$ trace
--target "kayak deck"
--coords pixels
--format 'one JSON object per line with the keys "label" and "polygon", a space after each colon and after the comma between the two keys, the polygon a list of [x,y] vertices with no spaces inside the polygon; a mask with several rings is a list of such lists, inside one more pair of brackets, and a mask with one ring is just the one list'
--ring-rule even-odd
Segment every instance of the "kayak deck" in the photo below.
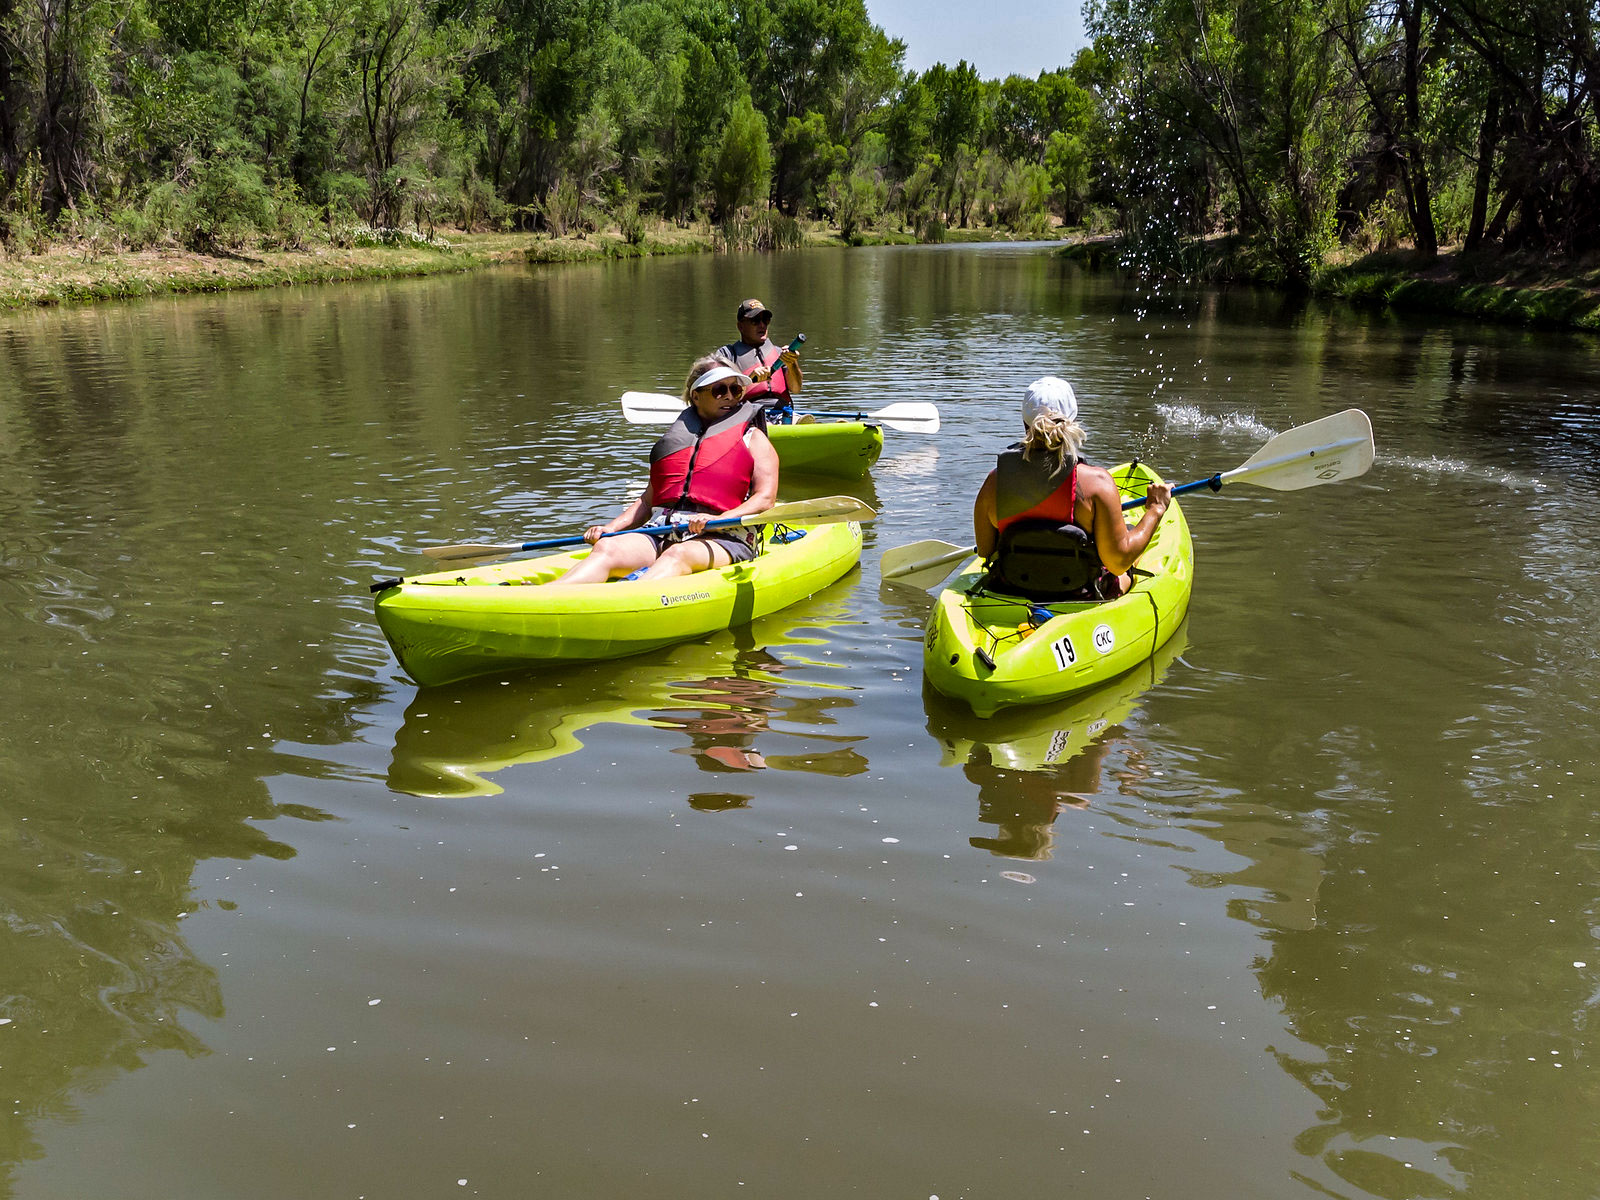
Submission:
{"label": "kayak deck", "polygon": [[[1055,701],[1085,691],[1126,672],[1149,658],[1179,627],[1187,611],[1192,583],[1192,540],[1181,508],[1173,501],[1137,566],[1140,571],[1126,595],[1110,601],[1040,603],[988,590],[982,560],[974,556],[939,595],[924,631],[924,678],[940,693],[968,704],[978,716],[987,717],[1006,707]],[[1160,477],[1146,467],[1122,465],[1111,472],[1125,498],[1140,496]],[[1125,511],[1125,518],[1138,519],[1143,509]]]}
{"label": "kayak deck", "polygon": [[793,527],[794,540],[779,542],[772,537],[754,560],[661,581],[625,581],[544,587],[590,551],[588,546],[566,553],[416,576],[380,593],[375,606],[378,622],[406,673],[420,685],[433,686],[475,676],[544,665],[625,657],[745,623],[791,605],[842,576],[859,561],[862,538],[858,522]]}

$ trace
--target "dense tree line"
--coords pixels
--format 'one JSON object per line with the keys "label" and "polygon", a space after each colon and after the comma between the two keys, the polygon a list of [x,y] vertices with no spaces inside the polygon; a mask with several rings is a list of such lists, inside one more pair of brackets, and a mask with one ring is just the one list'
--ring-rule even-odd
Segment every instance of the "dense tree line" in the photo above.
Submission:
{"label": "dense tree line", "polygon": [[1101,183],[1139,237],[1160,247],[1175,231],[1238,230],[1271,274],[1302,279],[1341,240],[1374,249],[1408,242],[1425,261],[1444,243],[1537,250],[1555,257],[1573,257],[1600,248],[1600,6],[1585,0],[1090,0],[1089,24],[1096,37],[1093,85],[1107,112],[1102,160],[1111,168]]}
{"label": "dense tree line", "polygon": [[937,238],[948,225],[988,224],[1038,234],[1053,220],[1122,226],[1137,248],[1169,254],[1183,236],[1233,229],[1269,271],[1300,277],[1335,243],[1500,244],[1582,254],[1599,236],[1600,63],[1592,2],[1540,0],[1090,0],[1091,50],[1035,79],[984,80],[969,63],[907,71],[904,44],[873,25],[859,0],[0,0],[0,241],[14,254],[60,236],[218,248],[258,239],[289,245],[354,227],[592,229],[611,224],[637,240],[648,219],[773,227],[805,217],[833,221],[847,237],[887,224]]}
{"label": "dense tree line", "polygon": [[1083,138],[1092,108],[1086,93],[1059,71],[1037,80],[982,81],[966,63],[917,76],[904,68],[904,45],[870,23],[863,0],[52,0],[0,0],[0,233],[13,252],[57,234],[96,232],[133,246],[176,236],[201,249],[263,235],[294,243],[336,224],[546,228],[559,232],[613,222],[636,232],[645,216],[726,223],[747,212],[829,217],[854,233],[893,215],[924,230],[953,217],[1042,230],[1052,206],[1075,217],[1087,175]]}

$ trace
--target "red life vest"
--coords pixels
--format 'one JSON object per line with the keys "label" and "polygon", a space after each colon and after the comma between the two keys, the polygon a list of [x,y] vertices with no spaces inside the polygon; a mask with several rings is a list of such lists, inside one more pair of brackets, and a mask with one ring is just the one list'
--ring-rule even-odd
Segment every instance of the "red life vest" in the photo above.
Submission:
{"label": "red life vest", "polygon": [[[769,341],[760,346],[750,347],[741,341],[723,346],[722,353],[734,362],[737,368],[746,372],[755,368],[765,368],[779,361],[783,350]],[[779,366],[766,381],[752,384],[743,397],[748,401],[757,401],[769,407],[783,407],[791,402],[784,369]],[[771,346],[775,353],[769,361],[762,352],[766,346]]]}
{"label": "red life vest", "polygon": [[1043,455],[1024,460],[1020,450],[1009,449],[998,457],[996,471],[997,531],[1002,533],[1011,525],[1020,520],[1042,518],[1054,520],[1057,524],[1075,524],[1076,474],[1077,459],[1071,459],[1065,471],[1055,477],[1050,475],[1050,458]]}
{"label": "red life vest", "polygon": [[1076,492],[1076,458],[1068,460],[1063,471],[1052,474],[1052,455],[1025,460],[1017,447],[1000,454],[995,471],[997,539],[985,583],[995,590],[1037,601],[1100,600],[1115,594],[1109,587],[1110,578],[1101,562],[1092,535],[1074,519]]}
{"label": "red life vest", "polygon": [[748,500],[753,484],[754,458],[744,440],[746,431],[759,412],[759,406],[747,403],[708,426],[692,406],[686,408],[652,448],[650,478],[654,506],[675,511],[721,514]]}

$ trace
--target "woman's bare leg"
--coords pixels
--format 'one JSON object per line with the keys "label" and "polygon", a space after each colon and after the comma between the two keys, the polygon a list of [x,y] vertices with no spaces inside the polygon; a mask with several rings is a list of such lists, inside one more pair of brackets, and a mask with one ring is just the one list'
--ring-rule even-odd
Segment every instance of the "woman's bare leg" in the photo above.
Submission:
{"label": "woman's bare leg", "polygon": [[704,539],[696,538],[670,545],[641,576],[641,580],[656,581],[729,565],[733,560],[725,546]]}
{"label": "woman's bare leg", "polygon": [[647,534],[622,534],[603,538],[594,546],[589,555],[575,564],[552,583],[569,584],[603,582],[616,575],[624,575],[657,562],[655,543]]}

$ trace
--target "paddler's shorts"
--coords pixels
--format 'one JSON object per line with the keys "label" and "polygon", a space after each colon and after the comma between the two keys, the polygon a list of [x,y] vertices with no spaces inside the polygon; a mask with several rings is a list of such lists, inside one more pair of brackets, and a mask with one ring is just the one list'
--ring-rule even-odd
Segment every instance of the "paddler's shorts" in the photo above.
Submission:
{"label": "paddler's shorts", "polygon": [[[751,527],[725,527],[720,529],[706,531],[697,538],[685,529],[648,534],[655,546],[658,557],[669,546],[684,541],[701,540],[719,545],[726,550],[732,562],[749,561],[756,556],[756,529]],[[663,523],[671,519],[664,514],[659,514],[659,522]],[[685,515],[679,512],[678,517]]]}

